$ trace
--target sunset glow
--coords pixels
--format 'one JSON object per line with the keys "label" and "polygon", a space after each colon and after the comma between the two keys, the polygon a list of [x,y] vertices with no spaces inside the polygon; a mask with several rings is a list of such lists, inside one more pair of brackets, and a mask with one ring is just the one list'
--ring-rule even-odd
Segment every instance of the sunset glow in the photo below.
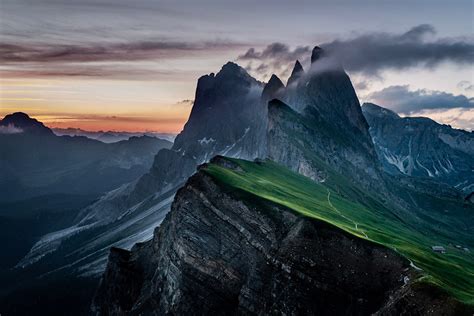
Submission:
{"label": "sunset glow", "polygon": [[[446,5],[441,2],[413,3],[385,3],[376,9],[370,1],[333,6],[330,2],[294,3],[275,1],[270,5],[245,1],[231,3],[213,2],[177,4],[173,1],[139,1],[131,7],[128,1],[64,2],[44,0],[38,2],[6,0],[2,4],[0,18],[0,116],[20,110],[42,120],[51,127],[78,127],[90,130],[108,130],[180,132],[191,110],[191,103],[182,100],[193,100],[197,81],[200,76],[218,71],[228,61],[236,61],[258,79],[265,82],[273,72],[286,81],[294,59],[300,59],[304,67],[308,67],[310,48],[316,44],[337,48],[362,102],[371,100],[365,97],[391,86],[407,85],[410,91],[428,90],[457,96],[461,95],[472,101],[460,107],[468,120],[452,120],[451,101],[439,105],[433,117],[468,130],[474,127],[473,112],[474,82],[472,64],[472,1],[461,1],[456,5]],[[403,115],[422,112],[429,116],[431,110],[417,108]],[[228,18],[239,16],[239,23],[229,23]],[[456,19],[442,19],[446,14]],[[377,56],[368,60],[363,56]]]}

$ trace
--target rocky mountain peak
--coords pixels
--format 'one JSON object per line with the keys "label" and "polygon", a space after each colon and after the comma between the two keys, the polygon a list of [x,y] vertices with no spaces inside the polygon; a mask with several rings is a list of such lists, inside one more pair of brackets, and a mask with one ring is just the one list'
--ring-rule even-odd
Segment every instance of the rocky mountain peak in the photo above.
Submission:
{"label": "rocky mountain peak", "polygon": [[362,106],[362,110],[365,116],[367,114],[381,118],[388,118],[399,119],[400,117],[399,115],[392,111],[372,103],[364,103]]}
{"label": "rocky mountain peak", "polygon": [[315,46],[312,51],[311,59],[311,63],[313,63],[320,59],[320,58],[324,56],[324,51],[321,47],[317,46]]}
{"label": "rocky mountain peak", "polygon": [[304,73],[304,70],[299,60],[296,60],[294,67],[291,74],[289,78],[288,77],[287,86],[288,86],[299,79]]}
{"label": "rocky mountain peak", "polygon": [[0,121],[0,126],[8,127],[8,126],[16,128],[20,132],[26,132],[38,134],[53,134],[52,130],[47,127],[41,122],[35,119],[30,117],[26,113],[20,112],[16,112],[11,114],[6,115],[3,120]]}
{"label": "rocky mountain peak", "polygon": [[265,86],[262,93],[262,101],[266,103],[268,101],[275,98],[281,97],[284,91],[285,86],[284,85],[280,79],[274,74],[273,74],[268,82]]}
{"label": "rocky mountain peak", "polygon": [[247,72],[246,70],[237,64],[230,61],[226,63],[216,75],[216,77],[224,78],[229,77],[239,77],[249,79],[253,79]]}

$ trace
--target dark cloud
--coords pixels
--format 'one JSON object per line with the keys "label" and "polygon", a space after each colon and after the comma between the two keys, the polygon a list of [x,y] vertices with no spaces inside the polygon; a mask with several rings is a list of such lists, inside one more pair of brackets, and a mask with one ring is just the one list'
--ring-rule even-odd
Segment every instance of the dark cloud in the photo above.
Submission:
{"label": "dark cloud", "polygon": [[457,85],[458,88],[463,90],[466,91],[470,92],[474,91],[474,86],[470,81],[462,80],[464,81],[460,81]]}
{"label": "dark cloud", "polygon": [[141,80],[154,80],[158,78],[166,80],[184,80],[194,73],[191,71],[177,70],[169,71],[153,69],[138,65],[130,64],[111,64],[105,63],[99,64],[79,63],[58,63],[53,66],[49,64],[45,65],[42,63],[25,63],[21,65],[0,69],[0,77],[5,78],[33,78],[60,77],[64,78],[69,77],[110,78],[114,79]]}
{"label": "dark cloud", "polygon": [[72,45],[66,45],[50,43],[32,43],[24,44],[0,43],[0,62],[5,63],[29,63],[33,62],[48,63],[81,62],[124,61],[134,61],[149,60],[167,58],[176,58],[184,55],[187,56],[196,53],[241,48],[243,44],[224,41],[204,42],[200,43],[192,42],[152,41],[137,41],[139,42],[116,43],[96,43]]}
{"label": "dark cloud", "polygon": [[469,98],[464,95],[453,95],[453,94],[441,91],[422,89],[411,91],[407,85],[401,86],[390,86],[379,91],[373,92],[367,97],[368,101],[384,106],[400,113],[409,113],[418,112],[423,110],[434,109],[463,108],[474,108],[474,98]]}
{"label": "dark cloud", "polygon": [[375,33],[365,34],[345,40],[338,40],[321,45],[327,51],[329,56],[333,56],[343,64],[345,68],[349,71],[363,72],[369,74],[377,74],[381,71],[387,69],[402,69],[416,66],[433,67],[442,62],[448,61],[458,64],[472,64],[474,61],[474,42],[470,39],[449,38],[437,39],[429,38],[436,33],[434,28],[430,25],[419,25],[402,34],[382,33]]}
{"label": "dark cloud", "polygon": [[[369,33],[356,36],[346,39],[340,39],[319,45],[327,52],[326,57],[335,59],[337,63],[342,63],[346,70],[371,75],[379,76],[381,71],[388,69],[402,70],[410,67],[419,66],[431,68],[443,62],[450,62],[461,65],[474,63],[474,41],[470,38],[434,38],[436,32],[433,26],[424,23],[400,34],[388,33]],[[238,60],[261,63],[270,66],[264,71],[279,73],[283,69],[292,65],[296,59],[304,62],[308,60],[310,51],[309,47],[298,47],[292,50],[288,45],[281,43],[274,43],[259,51],[254,48],[248,49],[245,54],[239,56]],[[252,69],[258,69],[258,65],[254,65]]]}

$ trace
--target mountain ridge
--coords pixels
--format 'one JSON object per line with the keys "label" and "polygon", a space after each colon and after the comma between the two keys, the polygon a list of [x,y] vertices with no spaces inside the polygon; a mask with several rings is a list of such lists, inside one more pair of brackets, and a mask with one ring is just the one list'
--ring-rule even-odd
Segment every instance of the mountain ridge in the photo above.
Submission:
{"label": "mountain ridge", "polygon": [[371,135],[377,149],[377,153],[387,172],[394,174],[403,174],[418,177],[435,179],[451,185],[467,193],[474,191],[474,176],[472,172],[474,168],[474,133],[461,130],[454,129],[447,125],[442,125],[431,119],[422,117],[401,117],[389,110],[374,104],[363,104],[362,109],[369,123]]}

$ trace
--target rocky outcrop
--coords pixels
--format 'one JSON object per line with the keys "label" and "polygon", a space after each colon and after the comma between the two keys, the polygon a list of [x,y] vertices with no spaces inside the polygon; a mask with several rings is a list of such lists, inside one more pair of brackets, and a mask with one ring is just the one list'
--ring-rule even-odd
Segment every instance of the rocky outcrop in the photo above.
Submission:
{"label": "rocky outcrop", "polygon": [[256,134],[257,128],[260,124],[264,114],[264,110],[260,105],[260,101],[263,85],[252,77],[242,68],[235,63],[229,62],[223,66],[220,72],[204,76],[199,79],[197,84],[195,100],[190,116],[182,131],[176,138],[173,150],[193,158],[199,164],[207,161],[215,155],[220,154],[252,159],[256,157],[259,146],[259,140]]}
{"label": "rocky outcrop", "polygon": [[367,103],[361,108],[370,126],[370,132],[380,160],[386,171],[392,174],[400,174],[443,182],[451,185],[467,193],[471,192],[474,188],[474,151],[474,133],[454,129],[447,125],[441,125],[430,119],[418,117],[399,117],[396,113],[374,104]]}
{"label": "rocky outcrop", "polygon": [[265,104],[269,101],[276,98],[282,98],[283,96],[285,86],[282,82],[277,76],[273,74],[268,82],[265,86],[262,92],[262,96],[261,98],[263,103]]}
{"label": "rocky outcrop", "polygon": [[295,63],[294,67],[290,76],[288,79],[287,84],[287,86],[289,86],[298,81],[300,77],[304,75],[304,70],[300,62],[297,60]]}
{"label": "rocky outcrop", "polygon": [[330,168],[344,175],[349,179],[368,188],[378,186],[380,193],[383,183],[378,164],[377,159],[361,145],[359,141],[337,130],[332,123],[320,119],[309,109],[304,113],[297,113],[284,103],[278,100],[272,100],[268,106],[267,151],[268,158],[312,179],[321,182],[327,178],[327,169]]}
{"label": "rocky outcrop", "polygon": [[[403,309],[403,300],[409,300],[413,305],[424,291],[411,290],[415,271],[410,268],[409,262],[391,250],[353,236],[331,225],[295,214],[290,210],[228,190],[205,173],[205,166],[187,182],[177,193],[171,210],[151,241],[136,245],[131,252],[115,250],[111,252],[107,269],[103,277],[92,307],[93,312],[98,315],[208,315],[261,315],[265,314],[286,315],[366,315],[377,312],[387,316]],[[421,306],[421,314],[427,311],[429,303]],[[401,291],[409,291],[415,295],[396,294]],[[226,165],[217,159],[212,162],[234,168]]]}
{"label": "rocky outcrop", "polygon": [[25,133],[46,136],[52,136],[54,135],[53,131],[42,123],[35,119],[30,117],[26,113],[20,112],[16,112],[5,116],[0,122],[0,134],[8,134]]}
{"label": "rocky outcrop", "polygon": [[[276,144],[275,140],[269,139],[276,134],[275,128],[284,125],[287,141],[280,148],[273,150],[267,146],[268,156],[272,157],[285,154],[276,152],[282,150],[295,151],[294,147],[303,142],[307,142],[306,149],[298,156],[283,163],[294,171],[301,167],[294,165],[306,160],[311,161],[310,155],[315,155],[338,170],[347,169],[358,170],[351,173],[356,177],[360,173],[370,180],[375,178],[380,184],[379,165],[375,150],[368,129],[368,125],[362,113],[358,99],[349,77],[341,66],[334,62],[321,48],[316,46],[313,50],[311,67],[305,74],[298,62],[295,66],[293,83],[287,86],[285,96],[279,100],[296,112],[294,115],[278,114],[282,107],[269,105],[269,134],[267,142]],[[295,141],[294,133],[304,134],[304,138]],[[304,163],[303,170],[308,170],[308,164]],[[311,173],[319,173],[314,168]]]}

